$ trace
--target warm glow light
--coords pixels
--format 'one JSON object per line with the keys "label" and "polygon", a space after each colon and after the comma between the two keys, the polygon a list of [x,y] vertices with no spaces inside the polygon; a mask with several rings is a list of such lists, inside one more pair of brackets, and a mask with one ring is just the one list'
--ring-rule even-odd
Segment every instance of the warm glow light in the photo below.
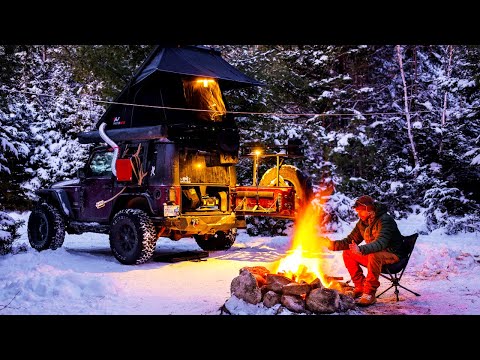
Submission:
{"label": "warm glow light", "polygon": [[326,265],[325,258],[328,257],[325,253],[326,249],[324,239],[322,235],[322,230],[319,225],[323,207],[323,203],[328,199],[328,195],[324,193],[317,197],[321,203],[313,201],[308,204],[305,208],[301,210],[295,222],[294,232],[291,249],[286,257],[282,259],[278,262],[276,270],[272,271],[283,275],[297,282],[303,281],[310,283],[318,277],[324,287],[330,287],[330,283],[326,280],[325,275]]}
{"label": "warm glow light", "polygon": [[259,149],[255,149],[254,152],[256,156],[258,156],[263,152]]}
{"label": "warm glow light", "polygon": [[214,81],[211,79],[199,79],[198,78],[197,83],[199,83],[203,84],[203,87],[208,87],[210,82]]}
{"label": "warm glow light", "polygon": [[199,162],[195,164],[195,166],[197,169],[201,169],[202,167],[202,163]]}

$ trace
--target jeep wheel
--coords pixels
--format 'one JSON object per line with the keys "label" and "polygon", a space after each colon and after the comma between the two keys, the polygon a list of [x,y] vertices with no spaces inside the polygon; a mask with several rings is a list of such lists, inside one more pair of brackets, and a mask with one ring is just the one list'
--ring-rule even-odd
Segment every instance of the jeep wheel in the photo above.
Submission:
{"label": "jeep wheel", "polygon": [[33,248],[39,251],[50,249],[54,250],[62,246],[65,238],[65,226],[64,221],[59,211],[53,206],[47,203],[39,203],[32,211],[29,217],[27,229],[29,242],[32,247]]}
{"label": "jeep wheel", "polygon": [[[280,167],[279,176],[279,186],[292,186],[295,190],[295,210],[299,211],[302,207],[307,205],[310,200],[311,202],[313,195],[313,187],[311,181],[312,180],[294,166],[290,165],[284,165]],[[259,186],[275,186],[276,176],[276,166],[266,171],[259,182]]]}
{"label": "jeep wheel", "polygon": [[114,217],[111,226],[109,237],[111,251],[115,257],[120,263],[128,265],[145,263],[152,257],[155,249],[157,240],[155,228],[151,220],[144,211],[137,209],[125,209],[118,212]]}
{"label": "jeep wheel", "polygon": [[233,245],[236,239],[237,230],[238,229],[234,228],[226,232],[222,231],[218,231],[213,235],[194,235],[194,239],[200,248],[206,251],[210,251],[227,250]]}

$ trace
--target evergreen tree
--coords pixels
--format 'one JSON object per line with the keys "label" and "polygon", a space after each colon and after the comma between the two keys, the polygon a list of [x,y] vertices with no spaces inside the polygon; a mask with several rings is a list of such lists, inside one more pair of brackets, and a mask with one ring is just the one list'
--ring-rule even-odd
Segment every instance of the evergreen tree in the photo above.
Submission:
{"label": "evergreen tree", "polygon": [[[217,46],[227,61],[267,86],[234,89],[224,94],[227,106],[235,115],[241,134],[241,145],[253,142],[275,149],[297,139],[303,146],[304,157],[287,163],[293,163],[311,178],[319,195],[330,194],[323,220],[325,224],[341,223],[356,218],[348,205],[349,200],[366,193],[385,203],[397,218],[408,215],[416,204],[424,205],[428,231],[443,226],[450,232],[469,231],[480,216],[480,193],[478,189],[480,145],[479,46],[443,45],[340,45],[276,45],[234,46]],[[0,102],[0,174],[3,208],[13,205],[27,207],[35,189],[61,179],[71,177],[84,160],[86,152],[76,139],[77,132],[90,129],[107,106],[104,100],[111,100],[122,90],[153,47],[120,45],[60,46],[12,46],[0,46],[0,84],[2,91]],[[251,185],[253,174],[252,158],[241,158],[237,168],[239,185]],[[265,159],[260,163],[259,177],[276,163]],[[279,225],[270,223],[258,226],[254,231],[272,227],[279,231]]]}
{"label": "evergreen tree", "polygon": [[18,236],[18,229],[22,222],[16,221],[5,212],[5,210],[20,209],[25,202],[19,183],[19,178],[16,171],[17,164],[22,163],[28,153],[28,148],[22,141],[25,137],[21,129],[23,123],[15,121],[16,101],[18,94],[15,90],[19,74],[18,52],[21,50],[15,46],[0,46],[0,82],[1,86],[0,107],[0,256],[12,252],[12,243]]}
{"label": "evergreen tree", "polygon": [[27,171],[34,175],[32,180],[23,184],[26,188],[31,190],[30,196],[34,198],[33,191],[57,181],[73,177],[75,172],[79,167],[83,166],[87,156],[87,147],[78,143],[77,136],[80,131],[91,130],[104,110],[103,106],[94,102],[94,96],[101,91],[101,84],[97,81],[92,81],[88,84],[79,83],[72,80],[72,70],[70,64],[59,61],[62,49],[58,47],[34,46],[31,50],[27,62],[31,67],[28,80],[29,93],[38,93],[29,97],[35,112],[29,126],[32,136],[30,140],[31,154]]}
{"label": "evergreen tree", "polygon": [[26,46],[3,46],[0,56],[0,82],[1,86],[0,109],[0,187],[1,193],[0,204],[5,208],[11,210],[21,210],[29,207],[29,201],[21,184],[30,177],[25,171],[25,166],[29,153],[28,140],[30,136],[28,129],[28,121],[33,110],[24,104],[22,90],[22,80],[24,73],[22,60],[26,53]]}
{"label": "evergreen tree", "polygon": [[62,46],[61,51],[58,55],[64,63],[69,64],[72,71],[73,81],[84,84],[101,83],[105,85],[101,89],[100,97],[105,100],[112,100],[118,95],[131,79],[137,69],[143,62],[154,46],[149,45],[72,45],[70,46]]}

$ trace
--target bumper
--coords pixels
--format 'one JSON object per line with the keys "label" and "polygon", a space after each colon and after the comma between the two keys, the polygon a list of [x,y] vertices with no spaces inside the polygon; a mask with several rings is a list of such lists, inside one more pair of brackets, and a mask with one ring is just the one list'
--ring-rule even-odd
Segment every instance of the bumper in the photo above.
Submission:
{"label": "bumper", "polygon": [[218,231],[227,231],[236,227],[236,216],[234,212],[227,215],[223,214],[201,215],[185,215],[169,218],[154,218],[152,219],[155,225],[165,227],[174,231],[179,231],[185,234],[213,234]]}

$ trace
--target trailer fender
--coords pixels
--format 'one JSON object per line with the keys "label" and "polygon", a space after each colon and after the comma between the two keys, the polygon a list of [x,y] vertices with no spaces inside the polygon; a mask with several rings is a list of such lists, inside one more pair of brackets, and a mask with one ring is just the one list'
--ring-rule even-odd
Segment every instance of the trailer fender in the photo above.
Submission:
{"label": "trailer fender", "polygon": [[[293,165],[284,165],[280,167],[279,174],[279,182],[278,186],[292,186],[295,191],[295,195],[296,199],[295,204],[295,209],[298,210],[312,200],[313,196],[313,186],[310,177],[306,176],[303,172]],[[276,181],[277,171],[275,166],[265,172],[259,182],[259,186],[276,186]]]}

